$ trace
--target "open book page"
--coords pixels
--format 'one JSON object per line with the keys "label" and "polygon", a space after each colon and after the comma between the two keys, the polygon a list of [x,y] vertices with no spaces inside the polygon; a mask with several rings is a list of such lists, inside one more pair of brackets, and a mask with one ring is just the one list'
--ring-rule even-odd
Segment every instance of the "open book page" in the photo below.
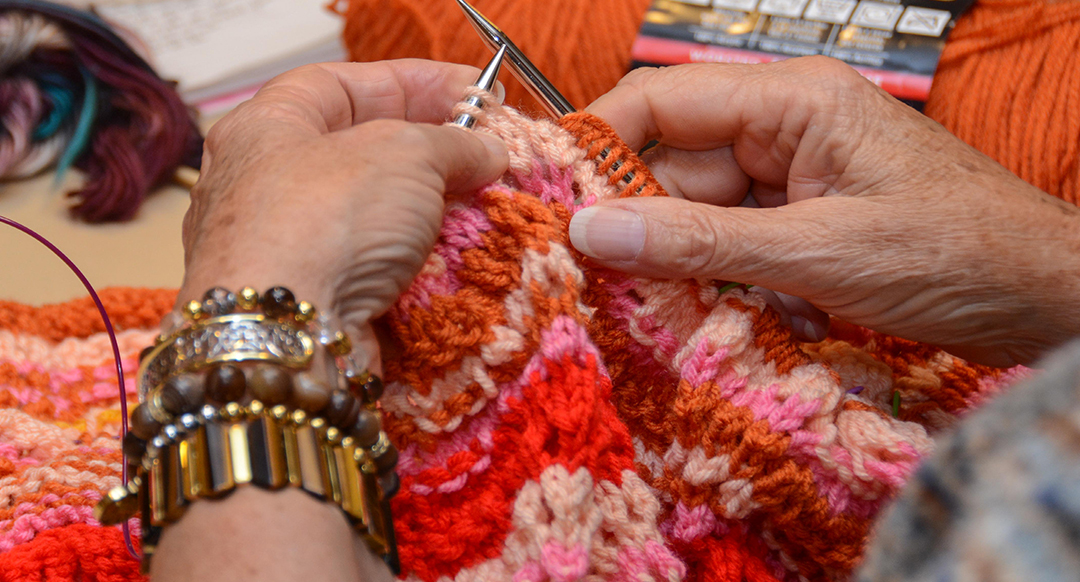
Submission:
{"label": "open book page", "polygon": [[293,66],[321,60],[342,60],[344,52],[340,45],[341,20],[325,8],[326,0],[144,0],[130,3],[105,2],[96,6],[97,12],[104,18],[130,31],[148,47],[151,61],[162,77],[178,81],[181,93],[190,100],[194,93],[202,99],[216,92],[206,90],[215,86],[235,86],[238,77],[250,82],[260,82]]}

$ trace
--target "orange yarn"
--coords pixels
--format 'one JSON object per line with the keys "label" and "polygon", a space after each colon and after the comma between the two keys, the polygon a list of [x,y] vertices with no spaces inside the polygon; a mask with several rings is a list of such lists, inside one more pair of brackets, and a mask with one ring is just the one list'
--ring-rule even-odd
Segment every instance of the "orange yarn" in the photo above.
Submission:
{"label": "orange yarn", "polygon": [[[37,307],[6,301],[0,301],[0,330],[5,330],[39,336],[52,341],[59,341],[68,337],[86,337],[92,334],[106,331],[93,300],[87,296],[67,302]],[[103,289],[99,295],[106,310],[116,330],[147,328],[155,327],[164,315],[172,309],[176,298],[177,290],[163,289],[153,290],[119,287]]]}
{"label": "orange yarn", "polygon": [[[547,0],[543,2],[504,0],[475,0],[472,4],[482,13],[498,24],[577,108],[582,108],[611,88],[629,70],[631,45],[651,0]],[[353,61],[366,61],[412,57],[482,66],[491,56],[456,4],[450,0],[339,0],[331,7],[345,17],[344,42]],[[542,109],[520,84],[504,71],[502,77],[507,90],[506,103],[540,113]]]}
{"label": "orange yarn", "polygon": [[1004,165],[1026,181],[1047,192],[1075,204],[1079,202],[1080,168],[1078,153],[1080,146],[1080,2],[1048,0],[980,0],[976,6],[959,21],[942,56],[925,112],[959,137]]}
{"label": "orange yarn", "polygon": [[[959,137],[989,155],[1034,186],[1073,203],[1080,203],[1080,2],[1057,0],[979,0],[958,22],[943,53],[925,111]],[[502,27],[578,109],[613,87],[629,67],[631,46],[650,0],[554,0],[543,2],[504,0],[475,0],[476,7]],[[335,9],[346,18],[344,42],[353,60],[362,61],[409,57],[482,65],[489,55],[454,2],[421,0],[337,0]],[[522,104],[538,114],[541,110],[521,85],[504,74],[508,105]]]}

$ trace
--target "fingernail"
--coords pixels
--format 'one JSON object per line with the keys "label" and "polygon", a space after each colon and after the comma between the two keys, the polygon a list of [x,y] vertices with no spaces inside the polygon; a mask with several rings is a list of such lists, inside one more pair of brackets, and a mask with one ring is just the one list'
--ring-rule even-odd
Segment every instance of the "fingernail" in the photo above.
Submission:
{"label": "fingernail", "polygon": [[596,259],[614,261],[635,259],[644,247],[645,229],[643,221],[638,214],[621,209],[599,206],[593,206],[577,212],[569,224],[569,235],[573,246],[586,255]]}
{"label": "fingernail", "polygon": [[499,104],[503,104],[504,103],[506,91],[504,86],[501,81],[496,81],[495,87],[493,92]]}
{"label": "fingernail", "polygon": [[473,133],[481,141],[492,157],[503,157],[507,156],[507,148],[505,142],[501,139],[492,135],[478,131]]}
{"label": "fingernail", "polygon": [[803,317],[794,315],[791,318],[792,329],[805,340],[816,343],[822,341],[825,336],[825,332]]}

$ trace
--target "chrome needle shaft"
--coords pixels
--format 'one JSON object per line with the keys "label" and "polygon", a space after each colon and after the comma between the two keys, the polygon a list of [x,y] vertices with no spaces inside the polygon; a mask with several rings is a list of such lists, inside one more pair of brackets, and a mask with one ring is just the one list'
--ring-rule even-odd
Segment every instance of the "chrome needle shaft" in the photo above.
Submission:
{"label": "chrome needle shaft", "polygon": [[576,110],[568,101],[529,60],[519,48],[494,24],[464,0],[456,0],[472,25],[488,47],[494,51],[504,47],[507,53],[506,57],[512,72],[553,117],[559,118]]}
{"label": "chrome needle shaft", "polygon": [[[494,88],[503,59],[506,53],[506,47],[504,46],[497,51],[494,57],[485,67],[476,81],[475,86],[490,92]],[[452,123],[461,127],[472,128],[476,121],[475,117],[467,113],[461,113]],[[483,108],[483,102],[479,97],[471,96],[465,102],[477,108]]]}

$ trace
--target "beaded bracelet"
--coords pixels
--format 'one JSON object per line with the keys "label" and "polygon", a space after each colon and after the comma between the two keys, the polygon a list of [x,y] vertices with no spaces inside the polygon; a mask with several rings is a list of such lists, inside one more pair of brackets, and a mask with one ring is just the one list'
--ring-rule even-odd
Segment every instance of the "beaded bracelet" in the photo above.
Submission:
{"label": "beaded bracelet", "polygon": [[[128,484],[113,489],[94,510],[101,523],[120,523],[142,509],[144,566],[146,570],[161,528],[178,520],[193,500],[226,496],[239,485],[252,484],[272,490],[291,485],[339,506],[357,530],[396,573],[398,568],[389,503],[399,484],[395,471],[397,452],[381,428],[376,406],[383,389],[381,380],[358,366],[348,336],[306,302],[297,303],[289,290],[275,286],[260,297],[254,289],[245,288],[235,295],[218,287],[207,292],[202,301],[191,301],[164,323],[162,336],[141,354],[138,385],[141,402],[132,412],[132,425],[123,445],[133,476]],[[326,383],[311,368],[324,362]]]}

